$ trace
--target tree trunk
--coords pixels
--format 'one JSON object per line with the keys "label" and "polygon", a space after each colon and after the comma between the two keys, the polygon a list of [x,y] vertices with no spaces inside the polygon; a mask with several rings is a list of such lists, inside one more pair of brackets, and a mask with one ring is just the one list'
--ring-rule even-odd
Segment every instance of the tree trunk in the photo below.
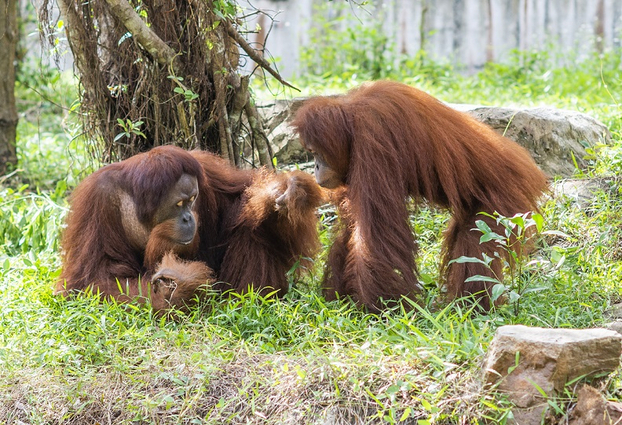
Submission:
{"label": "tree trunk", "polygon": [[14,95],[15,81],[15,66],[16,50],[18,39],[17,10],[17,0],[5,0],[0,6],[0,100],[0,146],[0,175],[6,174],[9,169],[17,165],[16,146],[16,130],[18,119]]}
{"label": "tree trunk", "polygon": [[[248,88],[248,77],[238,74],[241,53],[246,55],[283,84],[288,85],[263,57],[250,46],[239,30],[243,23],[232,0],[143,0],[139,2],[112,0],[89,2],[78,0],[57,0],[64,20],[67,38],[74,56],[82,90],[81,101],[85,131],[103,162],[119,160],[158,145],[173,144],[189,149],[196,148],[217,152],[235,165],[273,167],[269,145]],[[55,28],[46,9],[52,0],[44,0],[40,14],[43,28]]]}

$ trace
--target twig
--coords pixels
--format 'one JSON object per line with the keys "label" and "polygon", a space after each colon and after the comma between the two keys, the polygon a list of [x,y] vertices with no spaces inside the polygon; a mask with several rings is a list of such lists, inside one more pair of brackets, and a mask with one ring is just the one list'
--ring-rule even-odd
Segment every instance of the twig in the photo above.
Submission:
{"label": "twig", "polygon": [[255,105],[250,101],[250,94],[247,94],[249,97],[245,106],[245,110],[248,120],[248,122],[252,130],[253,136],[256,142],[257,151],[259,156],[260,164],[270,169],[274,168],[271,158],[270,146]]}
{"label": "twig", "polygon": [[274,70],[266,60],[258,54],[256,50],[250,46],[246,40],[241,36],[233,26],[230,21],[223,21],[222,24],[224,25],[227,32],[249,56],[255,62],[269,73],[282,84],[295,90],[300,92],[301,90],[287,82],[282,78],[278,72]]}

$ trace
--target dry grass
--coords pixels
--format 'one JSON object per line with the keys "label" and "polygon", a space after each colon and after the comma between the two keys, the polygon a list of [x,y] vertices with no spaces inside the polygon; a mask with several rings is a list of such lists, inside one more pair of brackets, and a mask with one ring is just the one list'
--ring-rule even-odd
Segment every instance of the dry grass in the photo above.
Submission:
{"label": "dry grass", "polygon": [[[104,368],[77,376],[46,368],[15,371],[3,379],[0,400],[0,423],[93,424],[145,423],[164,424],[189,423],[230,424],[365,424],[386,423],[391,414],[396,422],[404,415],[404,423],[417,423],[418,419],[438,418],[440,423],[473,423],[469,415],[478,413],[474,410],[483,395],[471,371],[455,367],[440,380],[431,380],[423,370],[425,363],[415,358],[383,356],[369,363],[370,359],[297,357],[285,353],[274,355],[249,355],[241,349],[232,360],[207,365],[190,359],[186,351],[178,351],[138,367],[130,374]],[[425,399],[436,393],[438,400]]]}

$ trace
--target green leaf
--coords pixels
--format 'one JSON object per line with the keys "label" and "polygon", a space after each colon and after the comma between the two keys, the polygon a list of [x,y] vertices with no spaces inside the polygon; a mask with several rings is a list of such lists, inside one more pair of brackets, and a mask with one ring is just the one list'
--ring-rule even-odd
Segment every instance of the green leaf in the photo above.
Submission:
{"label": "green leaf", "polygon": [[511,290],[513,291],[509,291],[509,301],[510,303],[514,303],[518,301],[521,297],[521,296],[518,292]]}
{"label": "green leaf", "polygon": [[489,276],[479,275],[473,275],[464,280],[466,281],[464,282],[480,282],[478,281],[485,282],[491,282],[495,283],[500,284],[500,281],[497,279]]}
{"label": "green leaf", "polygon": [[482,220],[476,220],[476,222],[475,223],[477,228],[484,233],[488,233],[492,232],[492,231],[488,224],[486,223]]}
{"label": "green leaf", "polygon": [[525,228],[525,220],[523,216],[519,215],[518,215],[509,219],[510,221],[518,226],[523,229]]}
{"label": "green leaf", "polygon": [[491,293],[491,300],[494,302],[506,292],[506,286],[501,283],[497,283],[497,284],[493,286]]}
{"label": "green leaf", "polygon": [[129,139],[129,135],[130,134],[123,132],[116,135],[113,141],[116,142],[119,140],[124,137],[128,137]]}
{"label": "green leaf", "polygon": [[533,215],[532,213],[532,218],[535,223],[537,231],[540,232],[541,232],[544,224],[544,219],[542,215],[538,213],[534,213]]}
{"label": "green leaf", "polygon": [[462,256],[450,261],[449,264],[456,263],[460,264],[469,263],[477,263],[482,264],[488,267],[488,263],[481,259],[474,257],[470,257]]}
{"label": "green leaf", "polygon": [[504,237],[494,232],[491,231],[484,234],[480,237],[480,244],[488,242],[494,240],[502,240],[505,238]]}
{"label": "green leaf", "polygon": [[548,230],[541,233],[544,235],[549,235],[561,237],[567,239],[569,238],[569,235],[561,231],[552,230]]}
{"label": "green leaf", "polygon": [[525,294],[537,292],[543,291],[549,289],[545,287],[536,287],[534,288],[528,288],[523,291],[523,295]]}

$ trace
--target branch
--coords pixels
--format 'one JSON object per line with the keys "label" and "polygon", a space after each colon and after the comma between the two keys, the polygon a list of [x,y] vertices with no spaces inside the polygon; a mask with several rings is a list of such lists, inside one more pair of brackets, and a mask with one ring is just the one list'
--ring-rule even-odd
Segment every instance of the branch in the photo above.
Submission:
{"label": "branch", "polygon": [[[69,0],[58,0],[58,4],[61,16],[62,16],[66,23],[64,26],[69,44],[75,61],[76,66],[80,74],[85,75],[85,68],[87,68],[89,64],[89,60],[85,54],[80,42],[86,39],[83,28],[81,24],[80,18],[73,6],[73,2]],[[53,45],[51,41],[49,42]]]}
{"label": "branch", "polygon": [[[226,20],[221,22],[224,25],[227,32],[249,56],[250,58],[269,73],[282,84],[300,92],[301,90],[287,82],[280,76],[278,72],[274,70],[268,62],[253,48],[247,42],[237,31],[233,26],[230,21]],[[113,0],[106,0],[111,1]]]}
{"label": "branch", "polygon": [[[237,73],[230,73],[228,76],[228,84],[233,92],[230,101],[229,122],[232,134],[239,134],[240,130],[240,124],[242,113],[248,97],[248,92],[249,76],[240,77]],[[237,166],[242,158],[243,144],[232,140],[232,144],[235,162]]]}
{"label": "branch", "polygon": [[161,65],[166,66],[172,63],[175,70],[179,69],[176,51],[169,46],[149,28],[136,12],[132,6],[125,0],[105,0],[109,7],[111,12],[116,18],[120,20],[127,30],[131,33],[133,38]]}
{"label": "branch", "polygon": [[227,108],[227,82],[224,73],[225,66],[224,59],[225,59],[224,30],[213,31],[214,54],[212,56],[212,65],[215,93],[215,109],[218,121],[221,155],[229,160],[232,165],[236,165],[236,159],[233,148],[233,141]]}
{"label": "branch", "polygon": [[255,105],[251,101],[249,92],[248,94],[247,92],[248,100],[245,106],[245,110],[249,124],[251,128],[253,136],[256,142],[256,146],[260,162],[260,164],[270,169],[274,168],[271,158],[270,146],[266,135],[261,123],[261,121]]}

